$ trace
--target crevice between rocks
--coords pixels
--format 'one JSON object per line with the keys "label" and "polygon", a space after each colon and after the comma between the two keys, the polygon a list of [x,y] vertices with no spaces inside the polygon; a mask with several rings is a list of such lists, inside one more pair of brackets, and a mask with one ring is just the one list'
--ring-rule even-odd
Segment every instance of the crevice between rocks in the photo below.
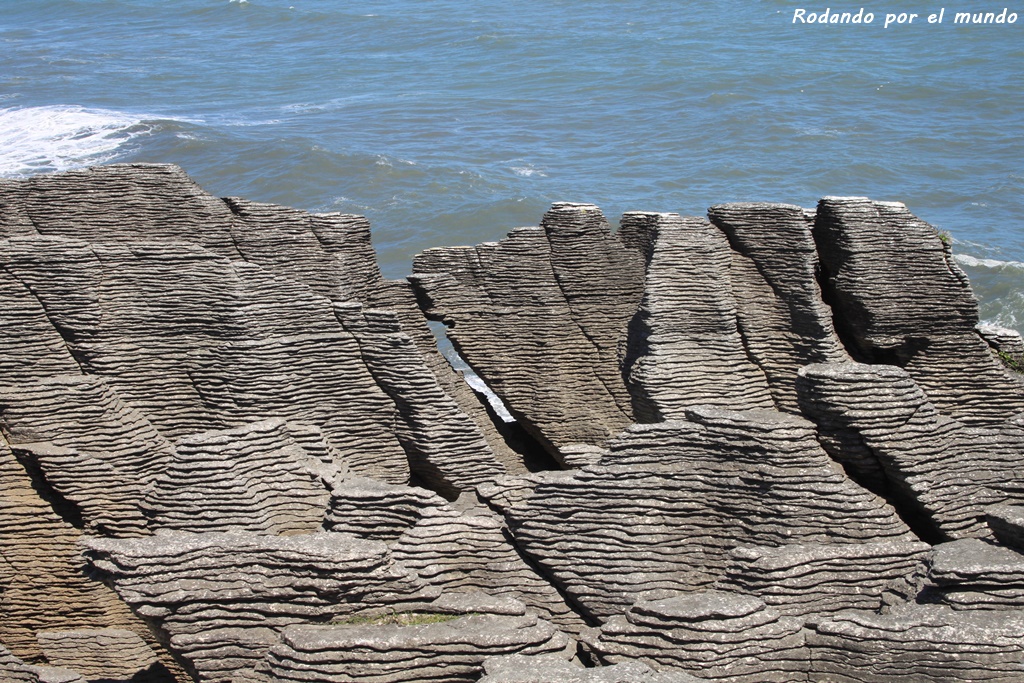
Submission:
{"label": "crevice between rocks", "polygon": [[80,373],[84,375],[88,374],[77,354],[74,348],[68,331],[60,325],[56,323],[48,308],[42,299],[29,284],[20,278],[7,267],[3,267],[3,270],[11,277],[25,288],[25,291],[29,293],[38,304],[50,325],[61,339],[69,356],[78,368]]}
{"label": "crevice between rocks", "polygon": [[480,400],[498,433],[508,446],[521,457],[527,470],[531,472],[558,470],[562,468],[543,445],[527,432],[514,416],[499,396],[488,386],[486,382],[458,352],[453,343],[447,336],[447,325],[441,321],[428,320],[427,324],[434,336],[438,352],[446,361],[455,373],[461,377]]}

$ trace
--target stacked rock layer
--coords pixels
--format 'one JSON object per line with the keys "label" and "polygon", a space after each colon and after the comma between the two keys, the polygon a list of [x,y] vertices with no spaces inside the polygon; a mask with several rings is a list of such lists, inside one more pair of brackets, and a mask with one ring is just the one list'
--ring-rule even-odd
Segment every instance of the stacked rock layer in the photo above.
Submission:
{"label": "stacked rock layer", "polygon": [[[978,324],[976,301],[942,238],[900,204],[826,196],[814,210],[784,204],[742,203],[715,205],[704,218],[654,212],[627,212],[616,232],[593,204],[557,203],[532,227],[516,228],[501,242],[427,250],[405,282],[382,279],[365,219],[211,196],[174,166],[136,164],[0,182],[0,678],[19,682],[268,683],[272,681],[549,682],[1024,680],[1024,383],[1011,372],[1024,347],[1017,333]],[[472,388],[438,351],[427,319],[443,324],[455,348],[478,376]],[[499,419],[499,400],[516,422]]]}

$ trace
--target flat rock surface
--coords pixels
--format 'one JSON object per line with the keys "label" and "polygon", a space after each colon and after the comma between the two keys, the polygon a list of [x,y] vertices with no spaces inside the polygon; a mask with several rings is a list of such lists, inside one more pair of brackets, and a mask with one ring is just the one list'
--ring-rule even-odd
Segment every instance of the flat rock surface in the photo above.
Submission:
{"label": "flat rock surface", "polygon": [[807,638],[813,669],[818,680],[834,680],[878,683],[895,680],[946,681],[1019,681],[1024,675],[1024,658],[1021,640],[1024,636],[1024,618],[1020,612],[979,613],[975,612],[960,612],[934,605],[909,605],[899,612],[883,615],[867,612],[846,612],[813,624]]}
{"label": "flat rock surface", "polygon": [[394,564],[384,543],[331,533],[277,536],[240,532],[198,534],[167,530],[155,536],[139,539],[86,538],[86,553],[94,568],[112,582],[119,595],[138,613],[152,620],[203,680],[226,681],[249,675],[284,628],[295,624],[323,622],[362,610],[428,602],[439,595]]}
{"label": "flat rock surface", "polygon": [[531,616],[516,617],[487,615],[470,615],[443,622],[409,626],[379,625],[295,626],[284,630],[281,644],[272,647],[267,656],[268,672],[277,681],[334,681],[340,671],[351,680],[384,683],[424,683],[441,679],[453,683],[479,681],[484,659],[492,656],[511,653],[541,654],[567,652],[570,640],[548,623]]}
{"label": "flat rock surface", "polygon": [[479,683],[696,683],[700,680],[682,672],[674,671],[658,672],[642,662],[633,661],[607,666],[584,668],[556,655],[527,656],[523,655],[507,655],[489,659],[484,662],[485,675]]}
{"label": "flat rock surface", "polygon": [[640,600],[622,616],[614,617],[602,626],[600,637],[593,645],[601,658],[609,662],[638,659],[664,671],[680,669],[703,679],[733,681],[807,681],[808,662],[801,620],[780,615],[756,598],[718,591],[703,591],[659,600]]}

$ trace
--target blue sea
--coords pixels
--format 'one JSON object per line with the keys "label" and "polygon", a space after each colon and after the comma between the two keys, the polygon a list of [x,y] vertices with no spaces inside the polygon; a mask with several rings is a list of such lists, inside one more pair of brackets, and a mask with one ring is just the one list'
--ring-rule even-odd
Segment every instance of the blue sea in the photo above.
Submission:
{"label": "blue sea", "polygon": [[[823,195],[861,195],[905,202],[915,214],[953,236],[956,256],[973,281],[984,319],[1024,331],[1024,6],[969,1],[949,6],[897,1],[812,6],[771,0],[697,2],[654,0],[417,0],[0,0],[0,176],[17,177],[116,161],[176,162],[209,192],[320,210],[368,215],[385,276],[400,277],[410,272],[412,256],[427,247],[495,240],[517,225],[535,225],[553,200],[599,204],[614,225],[624,210],[653,210],[702,215],[715,202],[766,200],[812,206]],[[792,23],[797,8],[814,15],[872,14],[872,23]],[[955,24],[956,12],[1003,13],[1005,23]],[[943,23],[927,21],[943,9]]]}

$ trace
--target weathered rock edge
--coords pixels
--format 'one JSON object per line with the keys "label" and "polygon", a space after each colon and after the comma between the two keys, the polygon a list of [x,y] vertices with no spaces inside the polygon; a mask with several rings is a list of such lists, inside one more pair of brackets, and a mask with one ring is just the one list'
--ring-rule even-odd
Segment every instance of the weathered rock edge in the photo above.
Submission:
{"label": "weathered rock edge", "polygon": [[[995,360],[1024,348],[1017,334],[978,327],[976,302],[945,241],[901,204],[826,196],[814,211],[777,203],[715,205],[706,219],[633,211],[614,233],[595,205],[556,203],[536,228],[518,228],[500,243],[425,251],[408,282],[381,279],[364,218],[211,197],[174,166],[130,164],[0,183],[0,598],[0,672],[17,680],[163,682],[302,680],[476,680],[485,675],[575,680],[883,680],[897,672],[922,680],[1018,680],[1024,676],[1024,561],[1018,553],[1024,447],[1024,385]],[[422,315],[449,325],[449,337],[520,422],[503,425],[436,352]],[[390,628],[344,621],[409,608],[452,617],[452,622]],[[540,448],[569,472],[537,472]],[[575,675],[576,652],[603,667]]]}

